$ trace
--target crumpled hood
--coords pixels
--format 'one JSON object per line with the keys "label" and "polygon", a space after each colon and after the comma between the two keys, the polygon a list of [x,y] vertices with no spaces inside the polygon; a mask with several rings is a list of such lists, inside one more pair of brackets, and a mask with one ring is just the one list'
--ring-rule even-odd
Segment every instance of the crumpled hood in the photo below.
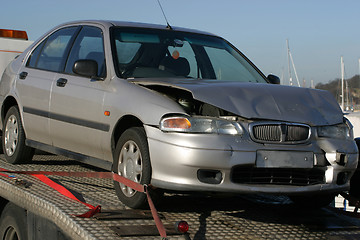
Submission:
{"label": "crumpled hood", "polygon": [[333,96],[327,91],[296,87],[267,84],[253,83],[225,82],[221,82],[210,80],[193,80],[165,79],[163,81],[160,79],[134,79],[130,81],[143,86],[152,85],[159,85],[172,87],[190,91],[195,99],[215,106],[245,118],[250,119],[257,119],[283,121],[301,123],[305,123],[311,125],[331,125],[343,122],[343,114],[338,104]]}

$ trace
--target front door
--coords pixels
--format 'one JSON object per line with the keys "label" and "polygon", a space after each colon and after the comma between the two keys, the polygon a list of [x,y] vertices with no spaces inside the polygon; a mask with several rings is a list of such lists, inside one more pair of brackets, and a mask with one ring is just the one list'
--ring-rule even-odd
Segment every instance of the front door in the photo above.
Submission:
{"label": "front door", "polygon": [[50,109],[51,114],[50,119],[50,132],[54,146],[59,148],[89,156],[102,159],[103,153],[101,146],[101,141],[103,134],[107,134],[109,130],[109,125],[103,124],[105,116],[103,110],[103,101],[107,83],[106,81],[96,80],[74,74],[72,68],[76,60],[90,59],[96,61],[98,65],[98,76],[105,78],[106,72],[103,38],[102,32],[100,28],[89,26],[83,26],[71,50],[66,64],[64,73],[58,74],[53,82]]}

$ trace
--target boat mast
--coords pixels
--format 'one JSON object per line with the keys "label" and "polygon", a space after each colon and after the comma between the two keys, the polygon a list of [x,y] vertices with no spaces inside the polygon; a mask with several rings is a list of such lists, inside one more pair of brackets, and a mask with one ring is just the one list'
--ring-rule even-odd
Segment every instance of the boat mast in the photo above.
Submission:
{"label": "boat mast", "polygon": [[291,51],[290,53],[289,42],[287,38],[286,40],[287,44],[288,60],[289,77],[289,82],[291,86],[293,85],[291,73],[290,61],[291,61],[293,69],[294,69],[295,76],[297,81],[298,87],[300,87],[300,83],[298,77],[295,66],[292,56]]}
{"label": "boat mast", "polygon": [[341,56],[341,107],[344,112],[344,65],[343,56]]}
{"label": "boat mast", "polygon": [[345,110],[348,111],[350,110],[349,103],[349,92],[348,81],[345,82],[346,92],[345,90],[346,94],[346,106]]}
{"label": "boat mast", "polygon": [[291,70],[290,63],[290,54],[289,43],[288,39],[286,39],[287,49],[288,66],[289,76],[289,85],[291,86],[293,85],[292,80]]}

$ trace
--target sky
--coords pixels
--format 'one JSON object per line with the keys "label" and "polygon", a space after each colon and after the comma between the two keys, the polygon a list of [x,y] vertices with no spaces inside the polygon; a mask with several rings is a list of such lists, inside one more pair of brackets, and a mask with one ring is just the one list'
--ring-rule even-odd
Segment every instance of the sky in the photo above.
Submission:
{"label": "sky", "polygon": [[[289,84],[287,45],[286,41],[288,38],[290,50],[299,80],[301,85],[310,86],[312,79],[314,84],[325,83],[341,77],[340,59],[343,55],[345,66],[345,78],[350,78],[355,75],[359,74],[360,42],[360,0],[161,0],[162,6],[170,25],[207,31],[223,37],[229,41],[247,56],[265,75],[274,74],[282,78],[282,84]],[[43,0],[1,0],[0,28],[26,30],[30,40],[35,40],[52,28],[65,22],[77,20],[97,19],[166,24],[157,0],[63,0],[59,1]],[[291,69],[293,80],[296,84],[294,69]]]}

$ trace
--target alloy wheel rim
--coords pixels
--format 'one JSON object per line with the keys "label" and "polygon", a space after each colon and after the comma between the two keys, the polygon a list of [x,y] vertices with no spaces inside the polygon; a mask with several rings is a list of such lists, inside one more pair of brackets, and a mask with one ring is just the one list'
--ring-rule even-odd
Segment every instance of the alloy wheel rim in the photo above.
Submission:
{"label": "alloy wheel rim", "polygon": [[13,115],[11,115],[8,119],[7,123],[6,124],[4,142],[5,140],[5,149],[7,156],[9,156],[11,157],[14,153],[16,149],[18,142],[18,137],[19,133],[18,130],[19,130],[17,118]]}
{"label": "alloy wheel rim", "polygon": [[[119,155],[118,174],[137,183],[140,183],[142,176],[142,157],[140,149],[137,144],[133,141],[129,139],[123,146]],[[120,183],[121,190],[126,197],[131,197],[135,195],[136,191],[133,189],[125,185]]]}

